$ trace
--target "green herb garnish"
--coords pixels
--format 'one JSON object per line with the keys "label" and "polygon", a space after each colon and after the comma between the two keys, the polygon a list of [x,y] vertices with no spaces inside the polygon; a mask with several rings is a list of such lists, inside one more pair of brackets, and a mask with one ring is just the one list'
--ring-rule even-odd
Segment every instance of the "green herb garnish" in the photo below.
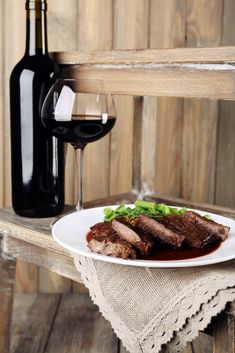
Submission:
{"label": "green herb garnish", "polygon": [[158,219],[164,216],[175,215],[182,215],[186,212],[186,208],[181,208],[181,209],[170,207],[164,204],[146,201],[141,200],[137,200],[135,203],[135,208],[127,207],[123,204],[119,205],[116,209],[106,208],[104,210],[104,221],[110,221],[115,218],[117,217],[126,216],[132,219],[136,218],[139,214],[143,214],[148,216],[154,218]]}

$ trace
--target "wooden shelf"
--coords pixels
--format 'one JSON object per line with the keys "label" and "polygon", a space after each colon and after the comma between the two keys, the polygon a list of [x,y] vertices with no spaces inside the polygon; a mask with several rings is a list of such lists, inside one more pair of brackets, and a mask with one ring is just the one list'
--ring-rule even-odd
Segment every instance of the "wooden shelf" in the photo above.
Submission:
{"label": "wooden shelf", "polygon": [[108,91],[113,94],[132,95],[142,96],[147,95],[151,96],[192,97],[218,99],[235,100],[235,47],[218,47],[216,48],[193,48],[171,49],[149,50],[131,50],[76,52],[54,53],[53,57],[60,65],[66,65],[66,76],[72,78],[77,78],[77,89],[86,92],[101,92]]}

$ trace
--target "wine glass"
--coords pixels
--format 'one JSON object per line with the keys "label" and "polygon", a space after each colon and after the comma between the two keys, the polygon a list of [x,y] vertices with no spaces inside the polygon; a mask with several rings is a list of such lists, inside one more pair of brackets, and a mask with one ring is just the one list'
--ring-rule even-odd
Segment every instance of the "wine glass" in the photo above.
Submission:
{"label": "wine glass", "polygon": [[105,136],[113,127],[116,121],[116,114],[114,102],[112,96],[106,92],[97,94],[85,93],[79,91],[79,81],[75,79],[58,77],[52,86],[44,102],[42,109],[42,121],[44,125],[50,132],[54,136],[65,142],[69,143],[73,146],[75,153],[75,160],[78,160],[77,156],[78,150],[80,159],[79,168],[77,163],[77,173],[79,175],[77,211],[83,209],[83,168],[84,150],[87,143],[93,142]]}

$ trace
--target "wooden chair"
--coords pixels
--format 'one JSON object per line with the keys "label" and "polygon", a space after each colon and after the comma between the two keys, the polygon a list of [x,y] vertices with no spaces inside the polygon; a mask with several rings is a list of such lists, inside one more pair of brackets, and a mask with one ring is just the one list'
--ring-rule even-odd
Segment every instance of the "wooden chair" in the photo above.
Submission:
{"label": "wooden chair", "polygon": [[[101,92],[100,80],[105,82],[105,88],[112,94],[133,95],[140,96],[144,95],[178,97],[193,97],[230,100],[235,100],[235,58],[235,47],[224,47],[220,48],[188,49],[176,49],[124,51],[58,53],[54,55],[59,64],[67,65],[68,75],[79,77],[79,88],[85,92]],[[81,281],[70,254],[59,246],[52,238],[50,230],[51,219],[42,220],[21,218],[15,215],[11,209],[0,209],[0,306],[1,310],[0,325],[0,353],[9,353],[10,332],[13,291],[15,272],[15,262],[17,258],[40,266],[76,281]],[[235,353],[235,324],[234,305],[230,305],[213,323],[214,343],[214,353]],[[133,163],[133,192],[127,194],[96,201],[85,205],[86,207],[124,202],[130,202],[136,199],[136,195],[141,192],[140,167],[141,169],[138,148]],[[158,200],[170,204],[199,208],[235,218],[235,210],[210,205],[190,203],[177,199],[161,198],[157,195],[142,195],[146,199]],[[137,139],[140,127],[137,125],[135,140]]]}

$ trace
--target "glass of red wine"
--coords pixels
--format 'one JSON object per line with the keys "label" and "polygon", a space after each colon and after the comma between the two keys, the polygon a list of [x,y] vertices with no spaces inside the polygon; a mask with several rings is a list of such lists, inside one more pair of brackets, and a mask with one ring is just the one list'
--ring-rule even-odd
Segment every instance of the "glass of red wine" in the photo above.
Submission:
{"label": "glass of red wine", "polygon": [[[42,109],[42,120],[44,125],[52,135],[73,146],[75,153],[75,161],[80,160],[78,165],[77,161],[77,174],[79,174],[78,193],[78,202],[76,207],[77,211],[83,209],[83,163],[85,146],[89,143],[100,139],[110,132],[116,121],[116,112],[113,97],[104,90],[104,93],[95,94],[87,93],[83,93],[79,91],[79,80],[62,78],[57,78],[50,90],[44,102]],[[79,150],[79,156],[81,158],[76,158]],[[103,86],[101,81],[100,85]]]}

